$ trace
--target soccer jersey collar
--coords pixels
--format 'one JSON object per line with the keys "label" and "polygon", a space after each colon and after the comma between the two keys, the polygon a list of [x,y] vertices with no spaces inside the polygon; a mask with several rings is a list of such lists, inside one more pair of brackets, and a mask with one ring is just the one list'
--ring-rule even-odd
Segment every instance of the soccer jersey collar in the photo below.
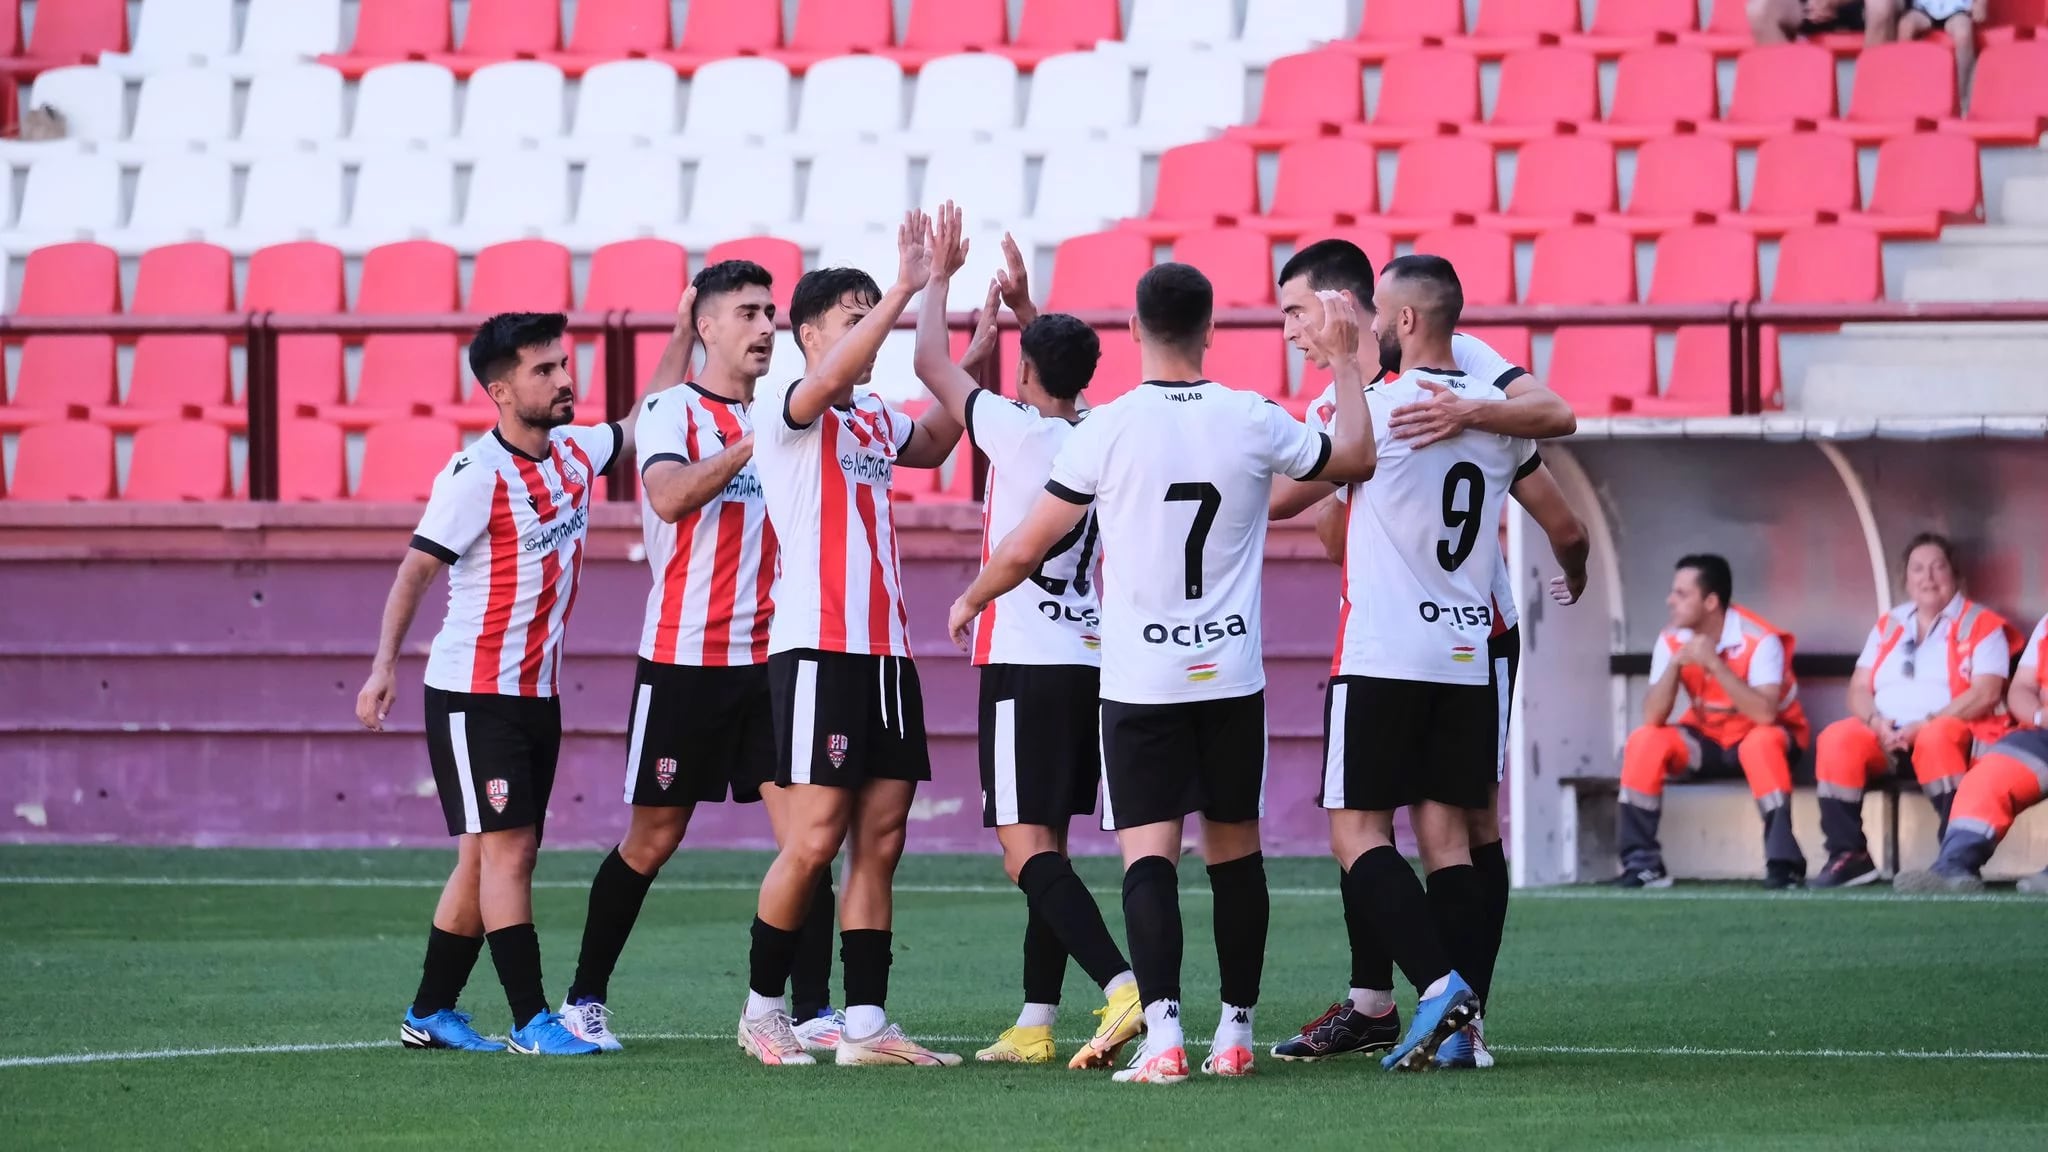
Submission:
{"label": "soccer jersey collar", "polygon": [[542,463],[547,462],[547,458],[530,454],[515,446],[505,439],[495,426],[492,430],[492,435],[505,450],[516,457],[522,458],[535,463]]}
{"label": "soccer jersey collar", "polygon": [[1203,386],[1213,382],[1206,379],[1199,379],[1192,381],[1176,381],[1150,380],[1144,381],[1145,385],[1169,389],[1178,389]]}

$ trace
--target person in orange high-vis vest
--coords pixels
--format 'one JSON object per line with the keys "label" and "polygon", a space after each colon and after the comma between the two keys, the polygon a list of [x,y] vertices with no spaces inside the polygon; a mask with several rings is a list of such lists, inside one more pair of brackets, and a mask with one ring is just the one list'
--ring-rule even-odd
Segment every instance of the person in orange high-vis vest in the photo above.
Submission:
{"label": "person in orange high-vis vest", "polygon": [[[1651,686],[1645,705],[1645,725],[1630,734],[1623,751],[1618,812],[1618,843],[1623,871],[1615,883],[1624,887],[1668,887],[1671,882],[1657,839],[1665,781],[1672,777],[1730,775],[1736,767],[1747,780],[1763,820],[1766,885],[1775,888],[1793,887],[1805,878],[1805,859],[1794,837],[1790,821],[1791,765],[1808,740],[1809,730],[1790,666],[1795,637],[1732,601],[1732,573],[1725,558],[1701,553],[1680,559],[1669,596],[1670,626],[1661,632],[1652,655]],[[1669,721],[1681,688],[1691,703],[1675,725]]]}
{"label": "person in orange high-vis vest", "polygon": [[1828,861],[1811,883],[1817,888],[1866,884],[1878,878],[1862,829],[1861,800],[1870,779],[1907,761],[1937,813],[1945,834],[1954,797],[1975,752],[1997,742],[2012,726],[2003,701],[2013,645],[2019,637],[2003,617],[1961,595],[1951,542],[1935,533],[1922,533],[1909,542],[1905,556],[1907,601],[1877,618],[1847,689],[1850,716],[1825,727],[1818,740],[1815,769]]}
{"label": "person in orange high-vis vest", "polygon": [[[2008,714],[2023,727],[1996,743],[1977,760],[1957,790],[1938,860],[1930,870],[1902,873],[1893,881],[1896,889],[1909,892],[1976,891],[1983,889],[1982,868],[2009,831],[2019,813],[2041,802],[2048,787],[2048,714],[2044,714],[2040,674],[2048,662],[2048,617],[2044,617],[2027,641],[2007,695]],[[2048,893],[2048,870],[2020,880],[2019,891],[2038,894]]]}

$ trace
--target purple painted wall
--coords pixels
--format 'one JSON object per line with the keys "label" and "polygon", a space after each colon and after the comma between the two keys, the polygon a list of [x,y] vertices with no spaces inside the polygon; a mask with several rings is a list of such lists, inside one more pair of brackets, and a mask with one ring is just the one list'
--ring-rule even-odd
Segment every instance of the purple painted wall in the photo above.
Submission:
{"label": "purple painted wall", "polygon": [[[315,532],[292,547],[184,545],[155,551],[187,557],[100,555],[98,547],[21,547],[21,535],[0,533],[0,840],[295,846],[434,845],[445,840],[420,730],[419,678],[425,649],[442,613],[441,592],[432,593],[414,628],[391,733],[361,731],[352,715],[396,553],[411,522],[393,512],[407,527],[360,525],[324,551]],[[609,846],[623,829],[624,723],[648,571],[625,556],[627,518],[594,538],[570,636],[564,702],[567,735],[548,828],[551,845]],[[1267,813],[1268,851],[1306,855],[1326,852],[1325,822],[1315,802],[1319,782],[1321,711],[1337,583],[1305,532],[1282,531],[1268,565],[1266,632],[1272,741]],[[909,841],[913,851],[985,851],[974,750],[976,674],[943,635],[945,609],[971,577],[975,537],[950,517],[928,517],[922,541],[905,541],[912,637],[926,687],[935,779],[921,790]],[[765,847],[769,831],[758,807],[707,806],[694,818],[690,841],[705,846]],[[1077,821],[1077,851],[1111,851],[1112,838]]]}

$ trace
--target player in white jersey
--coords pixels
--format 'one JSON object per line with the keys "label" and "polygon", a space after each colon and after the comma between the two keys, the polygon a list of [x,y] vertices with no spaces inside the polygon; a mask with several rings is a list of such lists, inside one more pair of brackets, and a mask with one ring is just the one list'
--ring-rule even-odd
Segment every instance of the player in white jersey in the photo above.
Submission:
{"label": "player in white jersey", "polygon": [[[1042,558],[1029,580],[991,602],[975,622],[972,660],[980,670],[979,744],[984,826],[997,830],[1005,872],[1027,899],[1023,976],[1025,1002],[1015,1024],[975,1056],[986,1062],[1048,1062],[1056,1054],[1052,1032],[1069,954],[1106,994],[1095,1036],[1074,1055],[1070,1068],[1107,1067],[1143,1024],[1136,982],[1093,897],[1065,854],[1071,817],[1093,813],[1099,780],[1099,555],[1095,519],[1088,514]],[[925,290],[919,321],[916,367],[919,377],[989,459],[983,514],[983,559],[1044,493],[1056,455],[1085,415],[1076,405],[1100,358],[1100,340],[1089,326],[1066,314],[1039,315],[1030,299],[1022,254],[1007,235],[1004,240],[1006,275],[991,283],[968,359],[957,365],[950,359],[947,307],[950,282],[967,258],[961,211],[949,202],[937,211],[933,277]],[[966,366],[994,349],[999,297],[1008,301],[1022,328],[1015,401],[979,388]]]}
{"label": "player in white jersey", "polygon": [[783,995],[812,893],[850,831],[852,839],[840,911],[846,1022],[834,1056],[838,1064],[956,1064],[960,1057],[931,1051],[909,1040],[884,1012],[891,954],[892,883],[917,782],[931,778],[920,687],[908,644],[890,488],[895,467],[937,468],[951,455],[962,429],[939,407],[914,421],[864,388],[883,339],[931,273],[930,220],[911,211],[900,228],[897,282],[884,294],[865,272],[825,268],[804,275],[793,291],[790,319],[807,360],[803,378],[759,390],[752,406],[755,458],[781,554],[768,648],[779,785],[786,789],[784,836],[763,884],[752,930],[748,1000],[738,1028],[741,1046],[766,1064],[811,1063],[797,1041]]}
{"label": "player in white jersey", "polygon": [[458,451],[440,472],[385,607],[372,671],[357,700],[356,715],[366,728],[382,730],[396,696],[396,657],[427,587],[443,567],[450,569],[449,612],[433,643],[424,678],[428,750],[449,833],[458,838],[458,859],[435,912],[420,989],[401,1026],[407,1047],[500,1050],[504,1046],[477,1035],[456,1000],[486,939],[512,1011],[511,1047],[525,1054],[587,1054],[600,1048],[573,1035],[546,1005],[531,907],[531,875],[556,769],[561,729],[558,690],[563,639],[582,568],[593,482],[609,463],[632,450],[637,411],[620,424],[574,427],[574,386],[563,341],[566,316],[511,312],[482,324],[467,351],[471,368],[500,411],[493,433]]}
{"label": "player in white jersey", "polygon": [[1374,458],[1358,373],[1356,317],[1348,299],[1332,293],[1319,336],[1353,387],[1340,396],[1330,436],[1309,429],[1263,398],[1203,379],[1201,362],[1212,332],[1213,289],[1198,269],[1162,263],[1140,278],[1133,326],[1147,383],[1092,412],[1059,451],[1044,497],[994,551],[981,575],[953,607],[948,627],[964,646],[970,626],[993,599],[1024,582],[1046,553],[1094,508],[1104,535],[1101,713],[1105,827],[1116,829],[1126,865],[1123,910],[1146,1019],[1148,1041],[1119,1081],[1174,1084],[1188,1076],[1180,1016],[1181,931],[1177,869],[1185,816],[1200,812],[1212,890],[1223,1015],[1205,1069],[1220,1075],[1248,1074],[1269,904],[1257,830],[1263,807],[1266,737],[1260,621],[1267,501],[1273,475],[1359,481],[1371,476]]}

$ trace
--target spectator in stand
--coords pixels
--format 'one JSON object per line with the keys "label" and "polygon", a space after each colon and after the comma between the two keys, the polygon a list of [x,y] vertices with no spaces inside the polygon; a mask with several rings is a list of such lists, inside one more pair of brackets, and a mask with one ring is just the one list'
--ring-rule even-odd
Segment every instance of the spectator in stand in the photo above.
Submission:
{"label": "spectator in stand", "polygon": [[1976,30],[1988,21],[1989,0],[1913,0],[1899,19],[1897,27],[1897,39],[1908,41],[1915,40],[1937,29],[1944,31],[1952,42],[1957,64],[1958,94],[1967,105],[1976,57]]}
{"label": "spectator in stand", "polygon": [[[1891,41],[1900,21],[1901,11],[1908,0],[1747,0],[1747,11],[1755,39],[1761,44],[1776,44],[1831,32],[1864,32],[1866,44],[1875,45]],[[1730,3],[1734,0],[1715,0],[1719,3]]]}
{"label": "spectator in stand", "polygon": [[2003,705],[2012,648],[2018,638],[2004,618],[1961,595],[1951,542],[1936,533],[1922,533],[1909,542],[1905,556],[1907,601],[1877,618],[1847,690],[1850,716],[1827,726],[1817,741],[1816,772],[1828,861],[1812,887],[1838,887],[1875,881],[1877,869],[1868,852],[1861,821],[1862,795],[1871,777],[1909,765],[1939,817],[1941,833],[1946,834],[1952,802],[1974,755],[1999,740],[2012,725]]}

